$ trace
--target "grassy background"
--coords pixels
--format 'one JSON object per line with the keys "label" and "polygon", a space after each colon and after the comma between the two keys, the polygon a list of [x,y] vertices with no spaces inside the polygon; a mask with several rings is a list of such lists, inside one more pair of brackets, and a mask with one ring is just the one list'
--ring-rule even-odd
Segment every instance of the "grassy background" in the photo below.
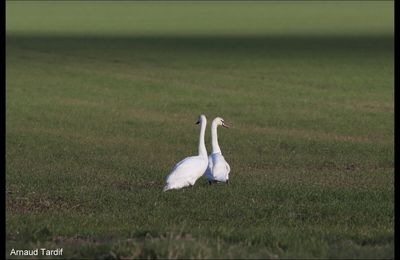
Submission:
{"label": "grassy background", "polygon": [[[64,257],[87,258],[210,258],[298,258],[302,257],[337,258],[393,257],[394,243],[394,157],[394,89],[393,2],[203,2],[119,2],[6,2],[6,172],[7,256],[10,248],[64,247]],[[193,124],[201,112],[210,120],[221,115],[232,128],[219,130],[220,146],[232,169],[229,185],[208,186],[205,180],[199,179],[194,188],[162,193],[164,179],[173,165],[182,158],[197,153],[198,127]],[[206,132],[207,147],[210,152],[210,133]]]}

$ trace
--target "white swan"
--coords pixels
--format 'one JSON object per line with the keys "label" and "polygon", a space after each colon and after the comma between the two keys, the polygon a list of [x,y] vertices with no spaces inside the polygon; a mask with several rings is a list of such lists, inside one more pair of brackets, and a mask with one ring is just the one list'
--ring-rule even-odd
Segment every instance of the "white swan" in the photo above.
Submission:
{"label": "white swan", "polygon": [[205,115],[200,115],[198,120],[196,124],[201,124],[198,149],[199,155],[195,156],[188,157],[177,163],[174,167],[171,172],[166,179],[166,184],[163,191],[166,191],[172,189],[179,189],[185,187],[194,185],[197,179],[201,177],[206,170],[208,163],[207,153],[205,145],[204,138],[206,127],[207,121]]}
{"label": "white swan", "polygon": [[212,149],[212,154],[208,158],[208,166],[206,171],[204,174],[208,180],[210,184],[214,182],[224,182],[228,183],[230,170],[230,166],[226,161],[222,153],[218,143],[217,128],[220,124],[224,127],[229,128],[224,122],[223,118],[218,117],[213,120],[211,127]]}

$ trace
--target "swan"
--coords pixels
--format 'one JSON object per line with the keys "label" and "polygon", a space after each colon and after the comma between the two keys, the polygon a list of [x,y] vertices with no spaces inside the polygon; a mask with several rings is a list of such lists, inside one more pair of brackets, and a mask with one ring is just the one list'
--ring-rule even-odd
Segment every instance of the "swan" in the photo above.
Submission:
{"label": "swan", "polygon": [[193,186],[198,178],[199,178],[203,175],[207,168],[208,162],[207,153],[205,145],[204,137],[206,128],[207,121],[205,115],[200,115],[198,120],[196,124],[200,124],[200,132],[198,149],[199,155],[195,156],[188,157],[177,163],[174,167],[170,173],[166,178],[166,184],[162,191],[174,189],[178,189],[189,186]]}
{"label": "swan", "polygon": [[229,128],[229,126],[225,124],[224,119],[220,118],[221,117],[216,117],[212,122],[211,128],[212,148],[212,154],[209,155],[208,160],[208,166],[206,171],[204,174],[210,185],[214,182],[225,182],[228,184],[230,169],[229,165],[222,154],[221,150],[218,143],[217,131],[217,127],[220,125],[224,127]]}

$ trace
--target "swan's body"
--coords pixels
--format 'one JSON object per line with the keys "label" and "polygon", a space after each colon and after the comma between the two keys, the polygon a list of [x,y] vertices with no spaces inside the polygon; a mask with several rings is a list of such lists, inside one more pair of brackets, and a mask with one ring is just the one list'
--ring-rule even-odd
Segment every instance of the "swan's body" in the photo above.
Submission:
{"label": "swan's body", "polygon": [[211,127],[212,149],[212,154],[208,158],[208,166],[206,171],[204,175],[208,180],[210,184],[214,182],[224,182],[228,183],[230,170],[230,166],[226,161],[222,153],[218,143],[217,130],[218,125],[223,125],[221,126],[227,127],[224,122],[225,121],[221,118],[218,117],[213,120]]}
{"label": "swan's body", "polygon": [[226,161],[224,157],[221,153],[212,153],[208,158],[208,166],[205,175],[207,179],[208,179],[210,183],[215,182],[228,182],[229,178],[230,168],[229,164]]}
{"label": "swan's body", "polygon": [[189,186],[193,186],[197,180],[197,179],[201,177],[206,170],[208,163],[207,152],[205,146],[204,138],[206,126],[207,121],[205,116],[201,115],[198,122],[201,126],[199,141],[199,156],[194,156],[188,157],[177,163],[169,174],[166,179],[166,184],[163,190],[166,191],[172,189],[178,189]]}

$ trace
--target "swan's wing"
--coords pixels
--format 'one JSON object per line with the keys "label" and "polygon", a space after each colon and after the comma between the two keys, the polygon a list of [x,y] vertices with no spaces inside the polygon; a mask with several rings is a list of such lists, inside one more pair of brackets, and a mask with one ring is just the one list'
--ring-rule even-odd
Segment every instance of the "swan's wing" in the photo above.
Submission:
{"label": "swan's wing", "polygon": [[181,161],[177,163],[171,172],[167,177],[166,181],[167,181],[168,184],[169,182],[182,181],[190,180],[195,177],[200,176],[204,173],[205,169],[205,167],[203,167],[204,161],[204,159],[203,159],[198,156],[191,156],[193,157],[188,157]]}
{"label": "swan's wing", "polygon": [[230,166],[225,160],[226,164],[227,172],[229,174],[231,170],[230,167]]}
{"label": "swan's wing", "polygon": [[205,177],[210,180],[213,180],[212,172],[213,164],[213,160],[211,154],[208,158],[208,165],[206,170],[204,174]]}
{"label": "swan's wing", "polygon": [[194,156],[190,157],[187,157],[182,160],[175,165],[171,171],[171,173],[181,165],[185,164],[185,161],[187,164],[187,161],[192,159]]}
{"label": "swan's wing", "polygon": [[222,155],[223,154],[215,154],[213,157],[213,165],[212,174],[215,180],[224,182],[229,178],[228,175],[230,171],[230,167],[229,166]]}
{"label": "swan's wing", "polygon": [[229,165],[225,160],[226,164],[226,170],[227,168],[226,178],[228,181],[229,177],[229,174],[231,170]]}

